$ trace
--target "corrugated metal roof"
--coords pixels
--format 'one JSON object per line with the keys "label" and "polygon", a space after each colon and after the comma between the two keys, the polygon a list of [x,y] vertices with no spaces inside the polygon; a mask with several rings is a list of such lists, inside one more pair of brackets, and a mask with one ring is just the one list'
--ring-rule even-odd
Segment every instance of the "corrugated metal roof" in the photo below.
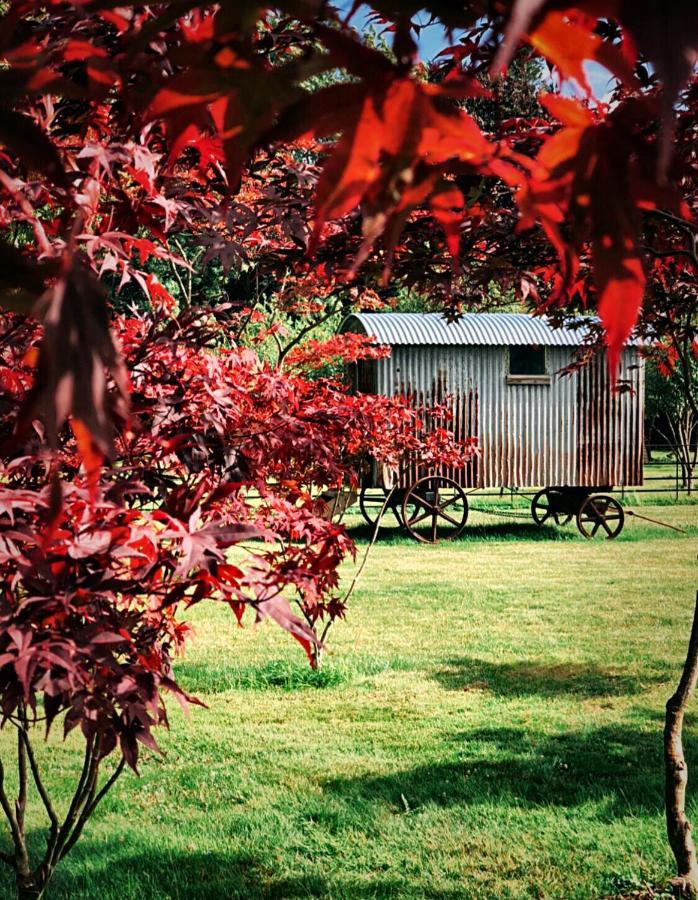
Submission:
{"label": "corrugated metal roof", "polygon": [[466,313],[450,324],[442,313],[357,313],[349,315],[341,327],[341,331],[356,331],[358,326],[362,332],[374,336],[381,344],[396,345],[481,345],[498,346],[507,345],[578,346],[585,338],[586,328],[553,328],[545,318],[520,313]]}

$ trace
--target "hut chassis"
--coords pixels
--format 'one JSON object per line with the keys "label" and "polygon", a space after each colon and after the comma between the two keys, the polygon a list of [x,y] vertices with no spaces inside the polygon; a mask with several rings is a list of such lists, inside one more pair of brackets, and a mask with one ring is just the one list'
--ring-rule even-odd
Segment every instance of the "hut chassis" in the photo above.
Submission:
{"label": "hut chassis", "polygon": [[[466,527],[470,510],[467,491],[454,479],[445,476],[430,474],[423,477],[407,488],[383,488],[381,493],[373,486],[364,484],[359,494],[359,505],[362,516],[369,525],[375,528],[378,518],[387,512],[393,516],[399,527],[404,529],[417,541],[430,543],[457,538]],[[619,535],[624,527],[625,513],[619,501],[608,493],[612,486],[593,488],[572,486],[544,487],[533,496],[530,507],[531,518],[538,527],[553,523],[561,527],[574,520],[580,533],[589,540],[598,536],[613,539]]]}

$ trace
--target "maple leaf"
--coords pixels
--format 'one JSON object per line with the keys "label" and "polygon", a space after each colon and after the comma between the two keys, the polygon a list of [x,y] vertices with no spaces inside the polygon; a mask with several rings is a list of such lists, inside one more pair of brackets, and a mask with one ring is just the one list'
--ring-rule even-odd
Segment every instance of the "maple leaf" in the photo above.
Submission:
{"label": "maple leaf", "polygon": [[577,274],[578,258],[562,236],[561,225],[566,221],[571,225],[575,249],[579,252],[585,240],[590,240],[598,309],[605,328],[611,372],[616,373],[622,348],[637,320],[644,293],[646,278],[642,264],[639,233],[641,208],[654,208],[659,202],[680,212],[680,201],[670,189],[660,190],[646,174],[647,167],[631,153],[629,142],[638,122],[647,124],[650,109],[639,101],[624,104],[605,119],[595,117],[592,112],[576,100],[547,95],[540,100],[563,127],[543,143],[537,158],[538,168],[526,189],[520,192],[519,199],[524,215],[538,220],[560,255],[562,282],[552,297],[553,301],[566,296]]}
{"label": "maple leaf", "polygon": [[160,282],[154,274],[150,273],[146,276],[145,282],[151,304],[155,310],[164,315],[169,315],[173,313],[176,307],[176,301],[163,285]]}
{"label": "maple leaf", "polygon": [[87,426],[78,417],[71,420],[71,426],[86,473],[90,495],[93,502],[96,498],[97,494],[100,469],[103,462],[103,455]]}
{"label": "maple leaf", "polygon": [[[58,430],[71,414],[87,431],[78,431],[83,444],[88,431],[96,448],[104,455],[110,455],[112,443],[112,425],[114,416],[125,417],[127,406],[127,381],[124,367],[110,332],[106,300],[102,287],[93,275],[76,260],[67,261],[67,267],[46,297],[43,315],[44,335],[40,349],[35,383],[24,405],[19,428],[23,431],[35,416],[45,421],[49,438],[56,444]],[[117,393],[108,400],[107,373],[111,374]],[[88,455],[93,466],[93,450]]]}
{"label": "maple leaf", "polygon": [[11,109],[3,109],[0,119],[0,141],[27,164],[29,168],[38,171],[60,187],[67,189],[70,182],[56,147],[46,133],[30,117]]}
{"label": "maple leaf", "polygon": [[465,200],[460,189],[453,184],[446,182],[441,189],[434,192],[430,199],[430,206],[432,213],[443,229],[446,236],[447,245],[455,267],[459,258],[460,238],[460,225],[462,221],[465,207]]}
{"label": "maple leaf", "polygon": [[272,619],[300,643],[304,650],[312,667],[315,668],[317,664],[316,659],[313,653],[313,648],[322,650],[323,646],[313,629],[292,611],[289,602],[283,595],[280,594],[270,599],[256,603],[258,621],[268,617]]}
{"label": "maple leaf", "polygon": [[215,131],[222,145],[226,164],[226,173],[231,189],[239,186],[242,166],[264,134],[271,129],[280,111],[298,97],[298,84],[329,67],[330,62],[326,55],[317,53],[306,59],[295,60],[275,67],[268,66],[259,56],[247,53],[241,48],[227,46],[216,51],[211,58],[204,57],[198,65],[173,77],[158,90],[147,111],[150,118],[165,119],[176,153],[193,142],[195,133]]}
{"label": "maple leaf", "polygon": [[528,37],[530,44],[559,69],[564,78],[572,78],[589,97],[592,93],[584,67],[590,61],[594,61],[605,67],[627,87],[631,89],[639,87],[631,66],[620,48],[607,41],[603,40],[593,32],[596,19],[589,21],[589,17],[584,17],[581,22],[558,10],[547,10]]}
{"label": "maple leaf", "polygon": [[331,117],[324,117],[315,130],[316,137],[330,125],[341,126],[341,135],[324,166],[317,185],[314,206],[314,226],[310,241],[309,253],[318,245],[326,221],[344,216],[361,204],[364,210],[363,241],[352,268],[353,273],[367,256],[378,237],[385,232],[388,261],[404,224],[412,211],[433,194],[437,195],[432,208],[446,231],[449,250],[458,252],[456,236],[464,205],[454,185],[446,190],[439,178],[439,167],[455,160],[484,168],[496,158],[498,149],[485,138],[472,118],[466,112],[455,110],[452,115],[441,113],[434,102],[445,94],[439,87],[421,85],[408,77],[384,81],[368,91],[360,102],[348,104]]}

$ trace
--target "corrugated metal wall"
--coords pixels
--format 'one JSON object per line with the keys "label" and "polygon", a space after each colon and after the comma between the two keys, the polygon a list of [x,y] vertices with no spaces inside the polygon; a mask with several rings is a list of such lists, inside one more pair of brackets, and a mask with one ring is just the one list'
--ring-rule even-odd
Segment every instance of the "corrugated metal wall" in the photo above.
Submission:
{"label": "corrugated metal wall", "polygon": [[[551,384],[507,384],[508,348],[493,346],[426,346],[393,346],[391,357],[374,363],[375,389],[380,394],[410,396],[416,404],[432,405],[450,395],[457,437],[477,437],[481,455],[462,471],[451,475],[467,487],[496,487],[637,485],[642,483],[644,372],[638,351],[632,347],[624,350],[620,378],[632,385],[632,392],[616,393],[610,389],[604,357],[579,372],[564,376],[552,375]],[[573,351],[566,347],[547,347],[547,371],[555,373],[572,361]]]}

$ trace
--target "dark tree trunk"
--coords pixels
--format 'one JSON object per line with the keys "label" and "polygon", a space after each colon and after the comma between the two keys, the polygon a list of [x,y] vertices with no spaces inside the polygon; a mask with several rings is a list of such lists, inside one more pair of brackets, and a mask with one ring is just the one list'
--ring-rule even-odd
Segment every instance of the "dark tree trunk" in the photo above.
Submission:
{"label": "dark tree trunk", "polygon": [[676,691],[667,703],[664,734],[666,823],[669,842],[676,861],[677,876],[672,882],[675,895],[685,898],[698,898],[698,860],[690,822],[686,816],[685,807],[688,773],[683,749],[682,732],[684,716],[698,679],[698,593],[697,595],[689,644],[682,674]]}
{"label": "dark tree trunk", "polygon": [[39,887],[32,879],[22,879],[18,877],[17,880],[17,896],[18,900],[41,900],[46,886]]}

